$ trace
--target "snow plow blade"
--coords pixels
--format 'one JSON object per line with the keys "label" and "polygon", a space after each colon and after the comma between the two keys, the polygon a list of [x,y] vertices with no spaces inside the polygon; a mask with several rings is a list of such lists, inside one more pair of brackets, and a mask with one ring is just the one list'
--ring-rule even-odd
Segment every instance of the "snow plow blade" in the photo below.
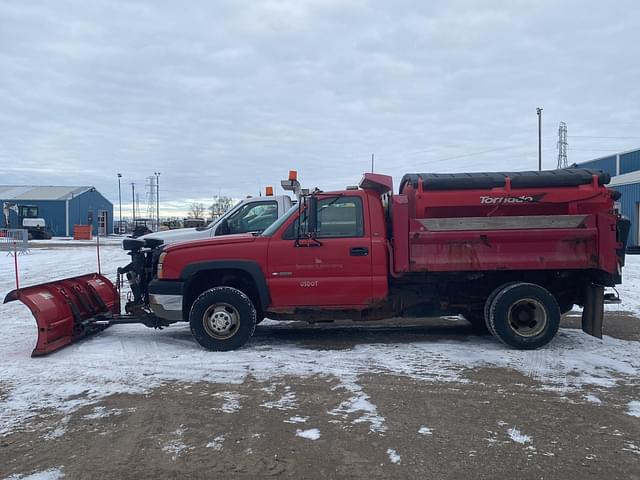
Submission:
{"label": "snow plow blade", "polygon": [[19,300],[29,308],[36,320],[38,329],[37,343],[32,353],[32,357],[48,354],[88,336],[106,329],[109,323],[95,323],[100,320],[108,320],[114,315],[120,313],[120,298],[117,290],[111,281],[102,275],[95,273],[86,275],[69,278],[13,290],[6,295],[4,303]]}

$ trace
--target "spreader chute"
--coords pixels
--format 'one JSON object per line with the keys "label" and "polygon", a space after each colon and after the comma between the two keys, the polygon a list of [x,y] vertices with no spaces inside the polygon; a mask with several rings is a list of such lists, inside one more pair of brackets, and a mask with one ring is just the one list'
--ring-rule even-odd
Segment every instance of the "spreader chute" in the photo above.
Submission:
{"label": "spreader chute", "polygon": [[36,320],[38,329],[38,340],[31,356],[45,355],[107,328],[112,317],[120,314],[120,298],[117,288],[104,275],[93,273],[18,289],[9,292],[5,298],[4,303],[19,300],[29,308]]}

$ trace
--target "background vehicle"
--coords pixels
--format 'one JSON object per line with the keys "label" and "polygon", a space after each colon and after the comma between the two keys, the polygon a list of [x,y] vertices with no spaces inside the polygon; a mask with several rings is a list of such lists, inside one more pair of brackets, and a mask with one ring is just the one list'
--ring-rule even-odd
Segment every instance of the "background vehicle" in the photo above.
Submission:
{"label": "background vehicle", "polygon": [[241,201],[216,220],[205,226],[193,228],[187,228],[151,233],[141,236],[142,240],[148,239],[159,240],[166,244],[184,241],[204,239],[217,236],[241,233],[260,233],[286,212],[293,204],[291,198],[285,195],[249,198]]}
{"label": "background vehicle", "polygon": [[[8,202],[4,202],[3,207],[3,212],[6,228],[22,228],[27,230],[29,235],[29,239],[45,239],[47,240],[52,238],[52,234],[47,228],[44,218],[39,217],[38,207],[31,205],[22,205]],[[9,212],[12,210],[17,213],[18,219],[18,225],[14,227],[10,227],[9,216]]]}
{"label": "background vehicle", "polygon": [[[296,201],[285,195],[278,195],[274,196],[272,187],[267,187],[265,197],[249,197],[239,202],[220,217],[205,226],[157,232],[143,236],[143,240],[150,239],[154,245],[167,244],[184,241],[204,239],[217,236],[244,233],[260,233],[288,211]],[[301,186],[297,178],[297,171],[291,170],[287,179],[281,181],[281,186],[284,190],[293,192],[295,199],[299,198],[302,193]]]}
{"label": "background vehicle", "polygon": [[153,231],[148,226],[152,224],[152,219],[142,218],[138,218],[133,221],[132,228],[131,237],[136,238],[141,237],[148,234]]}
{"label": "background vehicle", "polygon": [[[601,337],[604,302],[618,300],[604,294],[604,287],[620,283],[629,222],[614,211],[614,202],[620,194],[605,187],[610,175],[599,171],[569,169],[541,172],[457,174],[405,174],[398,194],[392,194],[392,177],[366,173],[358,188],[309,195],[258,236],[241,234],[158,247],[138,239],[125,240],[124,248],[131,250],[132,262],[125,269],[135,298],[126,305],[127,318],[119,317],[119,307],[100,312],[105,323],[139,322],[156,327],[187,320],[198,343],[211,350],[230,350],[242,346],[251,336],[258,321],[265,317],[284,320],[330,321],[338,319],[365,320],[387,318],[462,314],[473,324],[486,327],[497,339],[514,348],[533,349],[547,344],[558,331],[561,314],[576,304],[583,306],[583,331]],[[57,288],[59,281],[8,294],[7,300],[21,299],[27,305],[43,291]],[[39,321],[37,308],[32,308],[40,327],[56,319]],[[103,305],[113,304],[114,293],[103,300]],[[65,299],[54,299],[56,305],[63,308]]]}

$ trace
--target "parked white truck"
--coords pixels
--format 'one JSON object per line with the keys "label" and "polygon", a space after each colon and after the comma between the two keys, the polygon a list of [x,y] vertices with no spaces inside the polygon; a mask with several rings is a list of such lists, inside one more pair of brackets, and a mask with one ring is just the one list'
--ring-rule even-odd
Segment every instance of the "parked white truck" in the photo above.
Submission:
{"label": "parked white truck", "polygon": [[150,239],[162,240],[164,244],[208,238],[215,236],[242,233],[262,232],[286,212],[290,209],[294,202],[289,196],[284,195],[248,198],[241,201],[216,220],[203,227],[193,228],[187,228],[157,232],[138,237],[143,240]]}
{"label": "parked white truck", "polygon": [[256,197],[249,197],[239,202],[220,217],[204,227],[179,229],[152,233],[138,237],[143,240],[149,240],[155,244],[169,244],[179,242],[204,239],[216,236],[245,233],[260,233],[282,216],[295,204],[303,192],[297,177],[297,171],[291,170],[287,179],[281,181],[281,188],[286,191],[291,191],[294,196],[294,200],[287,195],[273,195],[273,187],[267,187],[266,196]]}

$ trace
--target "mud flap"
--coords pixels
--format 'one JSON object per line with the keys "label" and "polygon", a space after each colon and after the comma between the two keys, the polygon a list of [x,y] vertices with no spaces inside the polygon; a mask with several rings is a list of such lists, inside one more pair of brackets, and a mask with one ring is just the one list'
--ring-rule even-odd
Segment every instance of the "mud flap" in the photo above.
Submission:
{"label": "mud flap", "polygon": [[602,339],[604,308],[604,287],[592,284],[585,287],[584,298],[584,305],[582,317],[582,330],[589,335]]}
{"label": "mud flap", "polygon": [[45,355],[107,328],[107,323],[95,323],[96,320],[108,320],[112,315],[120,313],[120,297],[114,285],[103,275],[93,273],[91,274],[54,281],[11,291],[5,296],[4,303],[19,300],[29,308],[36,320],[38,331],[37,343],[31,357]]}

